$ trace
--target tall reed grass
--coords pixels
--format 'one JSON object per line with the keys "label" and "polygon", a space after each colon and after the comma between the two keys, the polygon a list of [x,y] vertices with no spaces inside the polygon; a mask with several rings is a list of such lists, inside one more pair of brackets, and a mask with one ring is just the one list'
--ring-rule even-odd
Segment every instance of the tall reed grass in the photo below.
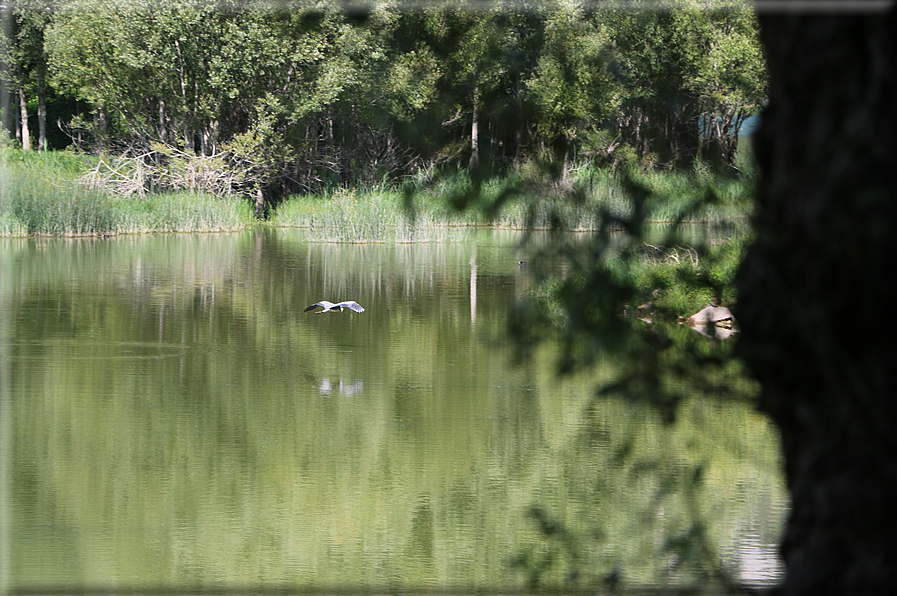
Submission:
{"label": "tall reed grass", "polygon": [[[632,218],[637,211],[649,223],[718,223],[746,218],[752,210],[754,177],[750,171],[740,174],[715,172],[700,164],[691,171],[640,171],[635,169],[617,172],[586,166],[575,171],[566,185],[560,185],[534,164],[528,164],[507,175],[475,184],[464,171],[446,176],[432,185],[418,189],[424,206],[439,205],[449,213],[440,213],[440,220],[459,220],[517,229],[560,229],[574,231],[595,230],[607,225],[609,219],[623,221]],[[450,212],[453,206],[464,213]]]}
{"label": "tall reed grass", "polygon": [[[537,163],[530,163],[505,174],[483,180],[474,180],[465,169],[427,181],[420,180],[401,187],[382,186],[369,189],[338,189],[321,196],[290,197],[274,209],[267,224],[308,228],[310,240],[325,242],[413,242],[464,239],[463,227],[480,225],[518,229],[594,230],[607,226],[608,220],[622,222],[636,214],[647,222],[719,223],[746,218],[752,207],[753,179],[749,154],[740,165],[743,175],[725,176],[699,165],[689,172],[630,170],[624,173],[586,166],[574,172],[570,183],[562,188]],[[195,192],[151,194],[143,198],[124,198],[86,188],[76,181],[96,160],[70,152],[25,152],[0,147],[0,235],[74,235],[235,230],[255,224],[250,203],[236,197],[222,198]]]}
{"label": "tall reed grass", "polygon": [[184,192],[149,196],[144,199],[119,197],[85,188],[75,180],[89,165],[90,158],[67,152],[27,152],[0,148],[0,235],[43,235],[74,236],[108,234],[162,232],[220,231],[240,229],[254,222],[250,205],[237,199],[223,199],[210,195]]}
{"label": "tall reed grass", "polygon": [[412,198],[413,204],[407,205],[405,195],[397,190],[376,189],[363,193],[350,189],[338,189],[330,195],[321,197],[294,197],[278,206],[268,221],[273,225],[278,226],[307,228],[309,241],[357,243],[395,242],[404,243],[438,241],[458,241],[466,238],[464,231],[455,227],[446,210],[427,209]]}

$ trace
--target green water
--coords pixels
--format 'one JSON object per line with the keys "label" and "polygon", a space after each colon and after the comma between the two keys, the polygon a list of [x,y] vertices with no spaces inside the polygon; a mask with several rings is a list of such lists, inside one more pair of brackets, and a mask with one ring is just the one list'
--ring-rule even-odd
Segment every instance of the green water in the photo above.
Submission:
{"label": "green water", "polygon": [[[514,366],[503,333],[507,309],[533,284],[514,235],[472,231],[465,242],[404,245],[343,245],[306,242],[297,230],[229,234],[140,236],[103,239],[0,239],[0,593],[29,590],[224,589],[492,588],[713,586],[721,574],[748,585],[768,585],[781,576],[774,548],[786,510],[775,435],[768,423],[747,405],[697,395],[685,403],[675,424],[666,426],[651,408],[593,397],[596,385],[614,375],[606,366],[562,382],[555,378],[550,345],[527,366]],[[358,300],[367,312],[316,315],[302,310],[317,300]]]}

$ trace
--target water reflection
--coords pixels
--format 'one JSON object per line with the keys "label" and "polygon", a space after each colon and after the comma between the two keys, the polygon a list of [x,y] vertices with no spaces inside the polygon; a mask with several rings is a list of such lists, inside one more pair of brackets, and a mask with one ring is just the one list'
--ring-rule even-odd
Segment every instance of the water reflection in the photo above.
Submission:
{"label": "water reflection", "polygon": [[345,381],[341,378],[331,381],[330,377],[326,377],[321,380],[319,391],[322,395],[328,396],[335,392],[341,396],[350,397],[362,391],[365,383],[361,380]]}
{"label": "water reflection", "polygon": [[[529,289],[531,271],[521,269],[514,237],[483,232],[464,244],[398,245],[331,245],[304,242],[301,232],[281,230],[239,234],[118,238],[107,240],[10,240],[0,242],[0,383],[3,413],[0,429],[0,547],[3,589],[166,586],[185,588],[383,586],[518,588],[534,585],[575,588],[716,585],[725,577],[764,586],[781,575],[773,553],[785,505],[774,433],[749,406],[699,395],[687,401],[673,426],[647,407],[594,397],[594,386],[614,376],[607,364],[589,374],[559,381],[553,375],[554,352],[546,345],[531,365],[514,368],[502,336],[508,306]],[[353,297],[368,309],[363,315],[310,316],[302,310],[322,296]]]}

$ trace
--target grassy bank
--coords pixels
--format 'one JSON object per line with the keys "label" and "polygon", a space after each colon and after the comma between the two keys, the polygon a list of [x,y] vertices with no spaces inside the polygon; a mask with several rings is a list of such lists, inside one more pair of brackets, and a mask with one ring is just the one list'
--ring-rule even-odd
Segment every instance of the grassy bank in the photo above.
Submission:
{"label": "grassy bank", "polygon": [[621,172],[587,167],[577,171],[569,184],[561,189],[532,166],[522,168],[503,178],[491,180],[472,190],[470,201],[465,202],[465,187],[472,184],[461,175],[422,191],[424,196],[431,196],[435,204],[466,204],[474,206],[472,211],[498,227],[518,229],[539,229],[560,228],[573,231],[596,230],[607,217],[628,220],[638,213],[649,223],[715,223],[743,218],[751,211],[753,180],[750,176],[732,177],[719,176],[702,167],[690,172],[632,170]]}
{"label": "grassy bank", "polygon": [[461,227],[466,221],[444,208],[435,208],[432,202],[411,198],[412,204],[406,205],[406,196],[402,191],[385,188],[379,188],[362,192],[351,189],[338,189],[324,196],[296,196],[280,204],[272,213],[268,221],[270,225],[286,227],[298,227],[308,229],[308,240],[322,242],[397,242],[402,243],[464,240],[465,234]]}
{"label": "grassy bank", "polygon": [[[625,220],[635,215],[654,223],[679,221],[712,223],[744,219],[751,209],[753,176],[722,177],[700,167],[690,172],[633,172],[623,175],[605,170],[587,168],[574,172],[571,183],[561,190],[534,163],[499,177],[475,181],[464,171],[397,187],[383,186],[371,189],[336,189],[321,196],[291,196],[272,210],[267,225],[308,228],[310,239],[327,242],[412,242],[462,239],[464,226],[481,225],[518,229],[558,227],[569,230],[590,230],[599,228],[608,216]],[[93,158],[68,152],[24,152],[3,147],[0,151],[0,236],[46,235],[69,236],[77,235],[234,230],[259,223],[254,220],[250,203],[237,197],[222,198],[195,192],[150,194],[143,198],[117,196],[89,189],[77,180],[94,164]]]}
{"label": "grassy bank", "polygon": [[690,172],[635,172],[628,177],[603,170],[579,171],[576,182],[563,190],[534,173],[523,170],[477,183],[463,172],[446,176],[435,182],[411,184],[402,189],[378,188],[372,190],[338,189],[324,196],[292,197],[277,207],[269,221],[275,225],[309,228],[311,239],[323,241],[422,241],[457,236],[446,231],[458,227],[482,225],[510,229],[560,229],[582,231],[599,229],[609,216],[620,221],[629,220],[637,213],[649,223],[700,223],[715,224],[746,220],[752,207],[753,177],[722,177],[705,170]]}
{"label": "grassy bank", "polygon": [[236,230],[254,223],[250,206],[245,202],[188,192],[153,195],[142,198],[125,198],[92,190],[79,183],[78,179],[92,164],[91,158],[68,152],[27,152],[0,148],[0,236],[50,235],[55,236],[79,236],[107,234],[170,232],[198,232]]}

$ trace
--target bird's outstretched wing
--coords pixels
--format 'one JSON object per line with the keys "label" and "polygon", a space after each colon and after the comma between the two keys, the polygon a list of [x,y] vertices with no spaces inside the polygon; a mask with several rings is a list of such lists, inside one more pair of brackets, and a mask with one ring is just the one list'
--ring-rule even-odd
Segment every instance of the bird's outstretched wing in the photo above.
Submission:
{"label": "bird's outstretched wing", "polygon": [[324,309],[318,312],[327,312],[334,311],[338,308],[341,313],[342,310],[347,308],[355,312],[361,313],[365,311],[365,309],[355,301],[345,301],[338,303],[334,303],[324,300],[305,308],[304,312],[308,312],[320,306]]}
{"label": "bird's outstretched wing", "polygon": [[365,311],[365,309],[355,301],[345,301],[337,304],[336,306],[343,308],[348,308],[354,311],[354,312],[361,313]]}
{"label": "bird's outstretched wing", "polygon": [[308,312],[318,307],[322,307],[326,310],[332,308],[334,304],[327,301],[321,301],[307,307],[303,312]]}

